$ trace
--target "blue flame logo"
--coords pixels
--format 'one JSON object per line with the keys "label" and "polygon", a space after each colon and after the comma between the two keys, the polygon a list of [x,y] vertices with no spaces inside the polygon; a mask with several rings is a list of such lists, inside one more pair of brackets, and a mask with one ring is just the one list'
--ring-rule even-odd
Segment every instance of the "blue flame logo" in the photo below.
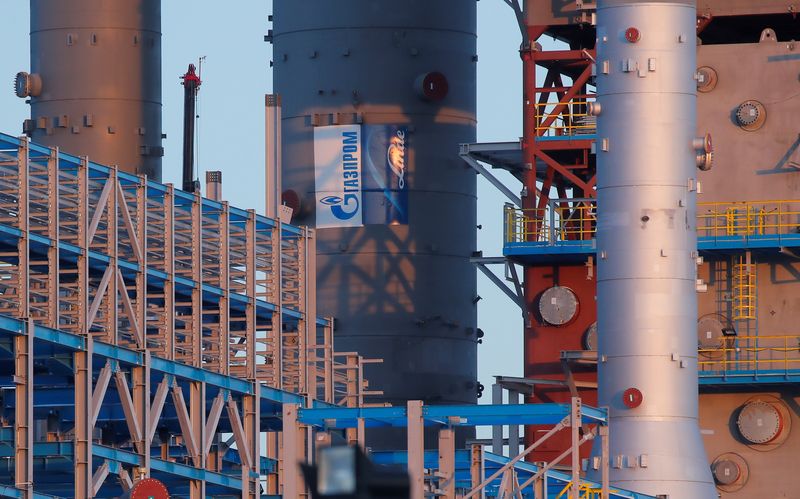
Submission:
{"label": "blue flame logo", "polygon": [[[345,194],[344,199],[337,196],[328,196],[320,200],[320,202],[331,207],[332,214],[337,218],[341,220],[349,220],[355,216],[359,209],[359,201],[357,196],[353,194]],[[345,208],[350,208],[350,210],[346,212]]]}
{"label": "blue flame logo", "polygon": [[337,196],[328,196],[326,197],[321,199],[320,202],[322,203],[330,206],[342,204],[343,199]]}

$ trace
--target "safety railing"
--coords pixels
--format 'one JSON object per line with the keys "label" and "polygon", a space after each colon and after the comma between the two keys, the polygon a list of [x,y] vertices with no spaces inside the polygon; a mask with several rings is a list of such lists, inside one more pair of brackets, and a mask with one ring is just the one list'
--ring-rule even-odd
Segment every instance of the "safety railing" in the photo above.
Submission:
{"label": "safety railing", "polygon": [[547,207],[542,209],[519,209],[506,204],[504,220],[505,243],[513,243],[532,242],[552,245],[564,241],[587,241],[594,238],[596,230],[596,204],[594,200],[587,198],[583,199],[554,199],[549,201]]}
{"label": "safety railing", "polygon": [[[703,242],[744,241],[755,241],[778,244],[793,238],[800,242],[800,200],[771,200],[761,201],[697,203],[697,237]],[[539,209],[521,209],[506,204],[504,216],[505,243],[534,243],[544,245],[554,245],[561,242],[593,239],[596,232],[597,210],[595,199],[554,199],[549,201],[547,207]]]}
{"label": "safety railing", "polygon": [[591,135],[596,133],[596,118],[588,113],[589,104],[594,101],[584,98],[576,98],[565,104],[554,102],[537,103],[535,107],[536,111],[537,135],[545,137],[557,137],[583,135]]}
{"label": "safety railing", "polygon": [[[586,483],[581,483],[579,489],[579,494],[578,499],[603,499],[603,492],[601,488],[598,488]],[[572,481],[566,483],[563,489],[557,494],[555,499],[576,499],[571,492],[572,490]],[[613,494],[619,491],[611,489],[609,492]]]}
{"label": "safety railing", "polygon": [[698,237],[715,239],[737,237],[767,239],[793,235],[800,235],[800,200],[772,200],[764,201],[698,203],[697,223]]}
{"label": "safety railing", "polygon": [[705,374],[738,373],[757,373],[761,372],[772,375],[789,374],[793,372],[800,372],[800,335],[765,335],[761,336],[726,336],[721,338],[719,343],[716,347],[698,349],[699,359],[698,365],[701,377]]}

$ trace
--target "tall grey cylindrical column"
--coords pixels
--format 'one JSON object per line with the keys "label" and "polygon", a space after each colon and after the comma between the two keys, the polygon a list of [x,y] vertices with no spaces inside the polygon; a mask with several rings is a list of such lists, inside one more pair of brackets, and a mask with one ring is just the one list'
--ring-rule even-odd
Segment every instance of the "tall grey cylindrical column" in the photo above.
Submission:
{"label": "tall grey cylindrical column", "polygon": [[599,404],[610,407],[611,485],[653,495],[666,494],[669,498],[708,499],[717,497],[704,450],[698,419],[696,259],[696,156],[694,139],[696,131],[696,37],[695,33],[696,3],[690,0],[598,0],[597,21],[597,91],[600,108],[597,123],[598,270]]}
{"label": "tall grey cylindrical column", "polygon": [[[93,160],[103,164],[116,165],[122,170],[146,175],[157,181],[161,180],[162,139],[161,100],[161,0],[127,0],[123,1],[91,0],[31,0],[31,75],[18,75],[17,94],[31,100],[31,120],[25,121],[24,130],[35,141],[77,155],[87,155]],[[34,81],[25,92],[25,79]]]}
{"label": "tall grey cylindrical column", "polygon": [[[476,175],[459,158],[459,144],[474,142],[476,133],[476,1],[472,0],[409,0],[402,2],[380,2],[368,0],[276,0],[274,4],[274,90],[282,97],[283,197],[296,205],[294,222],[320,226],[315,201],[315,130],[338,125],[360,126],[363,132],[362,170],[364,219],[362,227],[318,229],[318,310],[336,317],[335,343],[338,351],[357,351],[366,357],[381,358],[384,363],[366,366],[371,386],[386,395],[372,399],[403,406],[410,398],[438,404],[475,403],[477,378],[476,275],[469,259],[476,246]],[[400,142],[404,150],[404,171],[389,171],[384,163],[398,160]],[[405,445],[405,434],[401,434],[389,445]],[[370,445],[381,446],[380,438],[370,439]],[[384,130],[393,135],[387,143]]]}

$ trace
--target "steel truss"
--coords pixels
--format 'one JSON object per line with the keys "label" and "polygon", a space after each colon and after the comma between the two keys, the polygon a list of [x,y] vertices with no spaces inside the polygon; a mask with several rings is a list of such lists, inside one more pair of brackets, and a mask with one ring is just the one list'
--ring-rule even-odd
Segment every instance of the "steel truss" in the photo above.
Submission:
{"label": "steel truss", "polygon": [[[281,492],[280,419],[284,402],[305,406],[358,405],[366,391],[362,359],[357,354],[333,352],[333,320],[315,318],[315,232],[191,194],[20,139],[0,134],[0,353],[9,360],[0,371],[0,391],[2,403],[2,440],[14,460],[7,477],[0,468],[0,496],[28,498],[49,495],[86,498],[119,496],[140,478],[151,476],[165,481],[174,497],[240,496],[249,498]],[[262,434],[267,432],[266,447],[262,452]]]}
{"label": "steel truss", "polygon": [[[309,432],[314,436],[315,450],[331,444],[331,433],[356,428],[361,438],[367,429],[375,427],[407,427],[408,447],[406,452],[376,452],[372,457],[376,463],[406,465],[411,479],[411,499],[420,499],[431,496],[456,499],[491,497],[544,499],[562,491],[562,497],[644,498],[649,496],[609,488],[609,474],[607,411],[582,405],[576,396],[567,404],[527,404],[462,406],[424,406],[420,401],[411,401],[404,407],[364,408],[303,408],[290,404],[284,405],[284,435],[305,439]],[[548,431],[516,457],[507,458],[486,452],[479,443],[466,450],[456,450],[454,444],[454,428],[461,426],[490,426],[532,424],[548,426]],[[569,437],[569,445],[556,459],[546,464],[525,463],[522,459],[563,430]],[[582,477],[579,448],[595,438],[601,439],[600,454],[586,463],[602,477],[601,483],[586,482]],[[423,440],[423,427],[438,428],[438,450],[426,452]],[[304,492],[298,469],[286,471],[286,479],[295,483],[294,493],[300,498]],[[568,457],[571,461],[570,472],[564,473],[554,468]],[[588,490],[598,495],[584,495]],[[296,459],[304,459],[306,455],[300,454]],[[304,445],[295,449],[307,449]]]}

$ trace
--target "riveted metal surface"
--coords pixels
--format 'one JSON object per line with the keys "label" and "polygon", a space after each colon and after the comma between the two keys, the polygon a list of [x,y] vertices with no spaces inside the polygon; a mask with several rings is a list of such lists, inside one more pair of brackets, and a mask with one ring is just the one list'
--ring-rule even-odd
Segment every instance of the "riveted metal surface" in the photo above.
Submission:
{"label": "riveted metal surface", "polygon": [[592,351],[597,351],[597,323],[595,322],[585,331],[583,339],[583,346],[585,350]]}
{"label": "riveted metal surface", "polygon": [[558,326],[563,325],[573,320],[578,312],[579,303],[575,293],[567,287],[559,286],[555,286],[546,290],[540,297],[538,308],[543,319],[549,324]]}
{"label": "riveted metal surface", "polygon": [[738,481],[742,474],[738,464],[732,460],[723,458],[723,459],[715,461],[712,465],[712,471],[716,482],[721,485],[732,485]]}
{"label": "riveted metal surface", "polygon": [[779,435],[783,426],[781,414],[773,405],[762,401],[752,401],[745,405],[740,411],[736,422],[741,435],[749,442],[755,444],[763,444],[768,443],[776,439]]}
{"label": "riveted metal surface", "polygon": [[134,484],[129,493],[130,495],[130,499],[169,499],[169,494],[164,484],[158,480],[151,478],[145,478]]}

